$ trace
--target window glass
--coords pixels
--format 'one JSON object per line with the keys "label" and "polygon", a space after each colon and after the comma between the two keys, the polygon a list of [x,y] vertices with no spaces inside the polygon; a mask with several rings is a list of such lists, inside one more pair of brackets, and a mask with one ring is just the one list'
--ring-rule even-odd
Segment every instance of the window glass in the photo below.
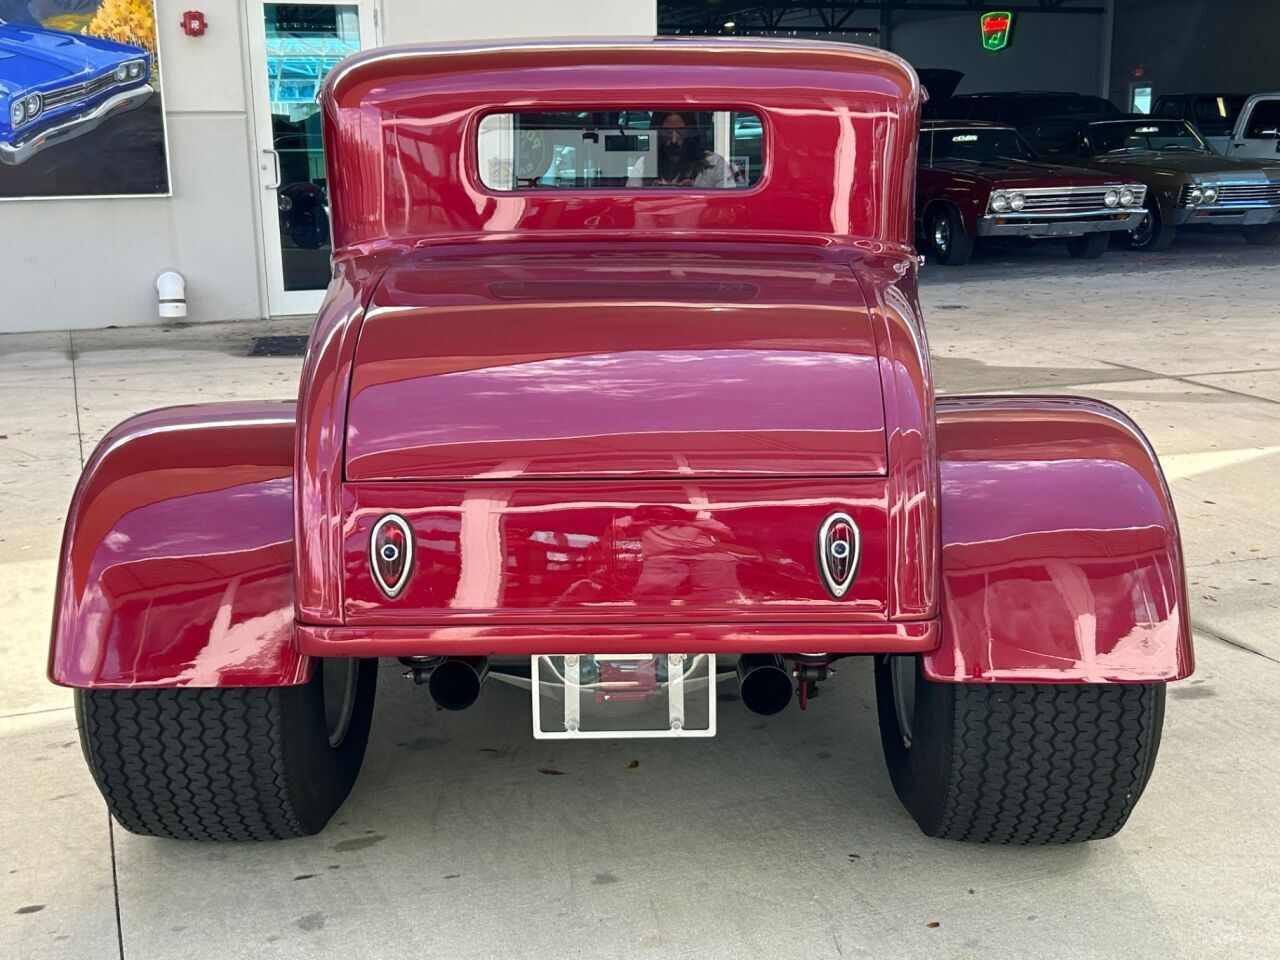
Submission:
{"label": "window glass", "polygon": [[924,162],[959,161],[983,162],[997,160],[1033,160],[1035,155],[1015,130],[974,127],[964,128],[925,130],[921,135],[919,155]]}
{"label": "window glass", "polygon": [[993,98],[976,96],[969,98],[964,98],[967,109],[962,112],[965,119],[980,120],[999,120],[1000,104]]}
{"label": "window glass", "polygon": [[1056,123],[1050,122],[1037,125],[1028,131],[1027,138],[1038,153],[1054,158],[1080,156],[1082,140],[1079,125],[1075,123]]}
{"label": "window glass", "polygon": [[1201,132],[1208,136],[1224,136],[1230,133],[1244,101],[1243,96],[1218,96],[1214,97],[1199,97],[1194,102],[1194,119]]}
{"label": "window glass", "polygon": [[1198,152],[1208,152],[1207,145],[1185,121],[1155,119],[1099,122],[1091,125],[1090,136],[1096,153],[1100,155],[1111,153],[1139,153],[1169,150],[1184,150]]}
{"label": "window glass", "polygon": [[1184,102],[1181,99],[1171,98],[1160,100],[1153,115],[1165,118],[1182,118]]}
{"label": "window glass", "polygon": [[322,137],[322,114],[316,98],[328,73],[346,56],[360,49],[359,6],[353,3],[332,5],[265,3],[262,8],[274,157],[279,177],[275,190],[282,261],[283,290],[324,290],[332,275],[328,193]]}
{"label": "window glass", "polygon": [[760,116],[746,111],[655,110],[613,110],[566,112],[531,112],[490,114],[481,120],[478,137],[479,174],[484,185],[494,190],[563,189],[624,189],[671,188],[701,190],[747,188],[759,182],[765,166],[764,129]]}
{"label": "window glass", "polygon": [[1256,104],[1249,119],[1245,136],[1251,139],[1268,139],[1277,137],[1280,126],[1280,100],[1265,100]]}

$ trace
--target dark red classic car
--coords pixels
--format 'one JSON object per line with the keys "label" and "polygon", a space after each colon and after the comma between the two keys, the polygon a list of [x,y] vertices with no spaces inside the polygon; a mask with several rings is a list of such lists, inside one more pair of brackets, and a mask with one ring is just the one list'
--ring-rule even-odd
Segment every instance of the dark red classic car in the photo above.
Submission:
{"label": "dark red classic car", "polygon": [[[536,737],[695,737],[715,734],[720,683],[760,714],[808,703],[845,657],[874,667],[884,756],[899,796],[926,835],[981,842],[1048,843],[1106,838],[1123,826],[1154,768],[1167,685],[1193,670],[1184,573],[1173,506],[1150,446],[1126,415],[1098,401],[1066,397],[934,397],[917,289],[912,213],[920,86],[904,61],[875,49],[766,40],[667,39],[403,48],[358,54],[334,69],[323,92],[335,275],[311,335],[297,402],[223,403],[153,410],[114,427],[89,459],[69,511],[59,574],[49,676],[75,691],[86,758],[114,817],[135,833],[197,839],[280,838],[320,831],[350,791],[369,737],[378,658],[398,658],[443,709],[467,708],[494,678],[528,687]],[[573,183],[545,173],[572,146]]]}
{"label": "dark red classic car", "polygon": [[1147,187],[1138,181],[1050,163],[1040,160],[1015,129],[1004,125],[972,121],[933,120],[922,123],[919,143],[916,197],[916,213],[922,248],[940,263],[954,265],[968,262],[977,238],[1012,238],[1064,240],[1072,257],[1094,259],[1105,251],[1112,232],[1136,230],[1145,215],[1143,204]]}

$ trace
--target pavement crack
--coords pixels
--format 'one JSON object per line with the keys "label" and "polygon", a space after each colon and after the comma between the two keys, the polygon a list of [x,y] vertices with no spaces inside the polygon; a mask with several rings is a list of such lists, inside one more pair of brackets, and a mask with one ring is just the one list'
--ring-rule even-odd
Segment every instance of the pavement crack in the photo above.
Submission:
{"label": "pavement crack", "polygon": [[[1122,362],[1109,360],[1099,361],[1115,368],[1127,370],[1142,374],[1147,378],[1169,380],[1271,405],[1280,405],[1280,401],[1267,397],[1196,380],[1195,377],[1218,375],[1214,373],[1204,373],[1182,374],[1170,373],[1164,374]],[[1249,373],[1254,372],[1246,370],[1239,373]]]}
{"label": "pavement crack", "polygon": [[83,431],[81,423],[76,364],[76,352],[73,333],[68,330],[69,355],[70,359],[73,384],[73,401],[75,409],[77,438],[80,464],[82,470],[84,465]]}
{"label": "pavement crack", "polygon": [[125,960],[123,940],[122,920],[120,906],[119,883],[116,849],[114,831],[114,823],[111,814],[107,811],[107,819],[111,864],[112,882],[114,901],[118,950],[120,960]]}
{"label": "pavement crack", "polygon": [[0,721],[47,713],[73,710],[74,706],[40,708],[0,715]]}
{"label": "pavement crack", "polygon": [[1208,629],[1202,624],[1193,622],[1193,629],[1207,637],[1228,646],[1233,647],[1280,665],[1280,659],[1261,651],[1246,643],[1227,637],[1216,631]]}
{"label": "pavement crack", "polygon": [[1236,557],[1229,559],[1216,560],[1207,562],[1187,565],[1187,570],[1205,570],[1224,565],[1258,561],[1268,561],[1280,559],[1280,554],[1259,554],[1245,557]]}

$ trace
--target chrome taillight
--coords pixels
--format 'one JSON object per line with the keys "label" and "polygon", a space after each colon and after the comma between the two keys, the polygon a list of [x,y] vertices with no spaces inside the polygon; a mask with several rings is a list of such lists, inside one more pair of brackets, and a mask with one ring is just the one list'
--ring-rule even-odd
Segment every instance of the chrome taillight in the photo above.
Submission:
{"label": "chrome taillight", "polygon": [[371,532],[369,553],[372,576],[380,589],[390,600],[396,598],[405,587],[412,571],[414,547],[412,529],[404,518],[396,514],[387,514],[376,522]]}
{"label": "chrome taillight", "polygon": [[820,572],[824,586],[833,599],[841,599],[847,592],[856,577],[860,560],[860,533],[856,524],[847,513],[833,513],[825,519],[819,530],[817,548]]}

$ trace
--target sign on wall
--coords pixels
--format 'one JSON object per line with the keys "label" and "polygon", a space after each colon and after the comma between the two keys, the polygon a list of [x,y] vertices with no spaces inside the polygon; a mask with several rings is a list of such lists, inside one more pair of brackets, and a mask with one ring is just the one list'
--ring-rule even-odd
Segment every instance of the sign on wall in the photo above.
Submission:
{"label": "sign on wall", "polygon": [[153,0],[0,0],[0,199],[169,195],[170,182]]}
{"label": "sign on wall", "polygon": [[985,49],[992,51],[1003,49],[1008,45],[1010,37],[1013,19],[1013,13],[996,11],[983,14],[980,19],[982,43]]}

